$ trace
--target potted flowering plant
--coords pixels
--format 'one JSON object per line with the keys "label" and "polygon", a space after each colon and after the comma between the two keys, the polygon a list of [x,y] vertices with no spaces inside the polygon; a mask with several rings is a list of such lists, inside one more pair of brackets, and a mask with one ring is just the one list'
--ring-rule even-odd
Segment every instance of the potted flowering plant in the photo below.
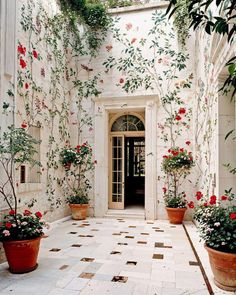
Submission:
{"label": "potted flowering plant", "polygon": [[41,219],[42,215],[39,211],[33,214],[28,210],[25,210],[23,214],[18,211],[18,204],[19,204],[15,187],[14,172],[21,164],[30,163],[33,165],[41,164],[34,160],[34,155],[36,151],[34,147],[37,142],[32,136],[27,133],[25,129],[28,126],[24,123],[20,129],[11,125],[5,133],[0,137],[0,163],[3,175],[3,181],[0,185],[0,194],[9,208],[9,213],[4,216],[2,221],[0,221],[0,240],[3,244],[10,271],[14,273],[21,273],[34,270],[37,266],[37,259],[41,237],[43,234],[43,227],[45,224]]}
{"label": "potted flowering plant", "polygon": [[184,191],[179,192],[179,186],[189,173],[194,164],[192,154],[183,148],[175,147],[170,149],[169,149],[167,154],[163,156],[162,169],[165,174],[166,185],[163,189],[164,196],[163,196],[166,207],[167,212],[170,223],[177,224],[181,224],[188,205],[191,207],[192,203],[188,203],[186,199],[186,195]]}
{"label": "potted flowering plant", "polygon": [[87,211],[89,207],[89,199],[88,194],[91,187],[90,181],[88,176],[89,172],[93,170],[95,163],[92,159],[92,147],[86,142],[81,145],[77,145],[74,149],[70,148],[71,151],[73,151],[73,169],[66,170],[66,174],[64,179],[59,183],[62,187],[66,196],[67,196],[66,201],[69,205],[71,209],[72,214],[72,218],[78,220],[82,219],[86,219]]}
{"label": "potted flowering plant", "polygon": [[235,196],[231,190],[225,191],[225,195],[218,198],[214,195],[210,197],[204,197],[200,191],[196,193],[197,204],[195,207],[194,217],[197,222],[197,226],[201,237],[205,242],[205,248],[208,252],[211,268],[214,275],[214,281],[219,288],[229,291],[236,291],[236,209]]}

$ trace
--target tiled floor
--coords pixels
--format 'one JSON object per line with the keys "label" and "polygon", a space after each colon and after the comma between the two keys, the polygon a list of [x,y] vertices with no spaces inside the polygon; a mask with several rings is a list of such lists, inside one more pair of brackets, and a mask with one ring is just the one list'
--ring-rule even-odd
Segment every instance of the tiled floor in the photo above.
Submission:
{"label": "tiled floor", "polygon": [[[186,295],[190,294],[199,295],[205,295],[209,294],[199,267],[183,228],[181,225],[172,226],[166,221],[159,221],[151,222],[135,220],[89,219],[85,221],[74,221],[70,220],[61,223],[49,232],[49,236],[42,240],[40,251],[39,264],[38,269],[28,274],[13,275],[8,272],[6,263],[0,266],[0,294],[35,295],[90,295],[94,294],[99,295],[109,294],[114,295]],[[193,231],[193,226],[188,228]]]}

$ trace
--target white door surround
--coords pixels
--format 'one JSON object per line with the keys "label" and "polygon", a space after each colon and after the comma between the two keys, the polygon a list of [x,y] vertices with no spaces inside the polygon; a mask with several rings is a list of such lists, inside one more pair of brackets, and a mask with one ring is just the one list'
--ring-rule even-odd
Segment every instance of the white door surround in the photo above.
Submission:
{"label": "white door surround", "polygon": [[109,118],[109,113],[140,112],[145,112],[145,213],[146,219],[153,220],[157,218],[156,214],[157,210],[157,157],[156,153],[157,145],[157,95],[150,95],[148,96],[141,96],[118,98],[120,97],[102,98],[97,98],[95,101],[95,141],[94,145],[95,157],[97,164],[95,168],[94,207],[95,217],[102,217],[108,212],[109,177],[111,177],[109,174],[109,137],[110,133]]}

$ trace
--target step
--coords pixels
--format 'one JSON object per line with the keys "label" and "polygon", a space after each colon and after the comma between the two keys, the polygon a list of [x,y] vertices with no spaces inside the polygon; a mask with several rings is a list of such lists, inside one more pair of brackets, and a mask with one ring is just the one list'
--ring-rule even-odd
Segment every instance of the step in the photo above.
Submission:
{"label": "step", "polygon": [[136,219],[145,220],[145,213],[143,209],[143,211],[135,210],[115,210],[109,209],[111,210],[108,210],[104,217],[107,218],[115,218],[132,219]]}

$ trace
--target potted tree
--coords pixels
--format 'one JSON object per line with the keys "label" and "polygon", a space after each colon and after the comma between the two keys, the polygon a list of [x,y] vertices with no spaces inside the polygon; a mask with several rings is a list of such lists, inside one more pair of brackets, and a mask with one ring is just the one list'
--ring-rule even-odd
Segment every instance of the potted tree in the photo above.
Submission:
{"label": "potted tree", "polygon": [[71,209],[72,214],[72,218],[77,220],[86,219],[87,214],[87,210],[89,207],[89,199],[88,195],[91,188],[90,177],[90,173],[94,168],[96,161],[92,161],[92,147],[86,142],[81,145],[78,145],[74,148],[70,148],[71,151],[73,151],[74,158],[71,169],[66,169],[66,173],[64,178],[59,183],[62,187],[66,197],[66,201],[69,205]]}
{"label": "potted tree", "polygon": [[17,196],[15,178],[14,173],[18,166],[25,163],[38,164],[34,159],[34,155],[36,152],[34,146],[37,142],[32,136],[27,133],[25,129],[27,125],[22,123],[22,128],[17,128],[13,126],[9,127],[7,131],[3,133],[0,139],[0,162],[2,174],[0,186],[0,194],[5,202],[8,206],[10,211],[5,215],[0,223],[0,240],[3,244],[10,271],[14,273],[22,273],[34,270],[37,266],[37,258],[39,250],[40,240],[43,233],[43,227],[46,223],[41,220],[42,215],[39,211],[34,214],[27,210],[20,214],[18,207],[19,203]]}
{"label": "potted tree", "polygon": [[197,222],[197,226],[201,237],[205,243],[205,249],[207,250],[211,267],[214,277],[215,284],[221,289],[229,291],[236,291],[236,208],[235,197],[231,189],[225,192],[226,194],[218,198],[214,195],[205,198],[201,192],[196,193],[197,204],[195,207],[194,217]]}
{"label": "potted tree", "polygon": [[187,205],[192,206],[192,202],[188,203],[186,199],[186,195],[184,191],[180,192],[179,188],[183,181],[190,172],[190,170],[194,164],[192,154],[183,148],[175,147],[170,149],[169,148],[167,155],[163,155],[162,168],[165,174],[165,179],[166,185],[163,189],[164,196],[164,200],[166,207],[166,209],[170,223],[177,224],[181,224],[183,220],[185,213],[187,209]]}

